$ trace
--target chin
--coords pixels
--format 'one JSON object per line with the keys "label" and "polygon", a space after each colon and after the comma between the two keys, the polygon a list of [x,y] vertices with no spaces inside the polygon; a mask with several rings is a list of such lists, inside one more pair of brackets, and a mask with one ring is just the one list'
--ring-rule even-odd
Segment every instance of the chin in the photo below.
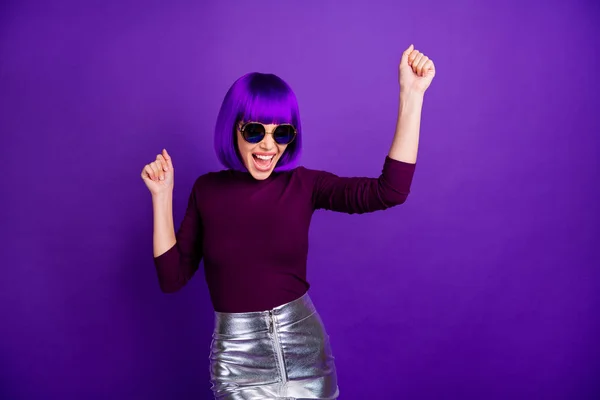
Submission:
{"label": "chin", "polygon": [[255,180],[264,180],[268,178],[271,174],[271,172],[266,172],[250,171],[251,174]]}

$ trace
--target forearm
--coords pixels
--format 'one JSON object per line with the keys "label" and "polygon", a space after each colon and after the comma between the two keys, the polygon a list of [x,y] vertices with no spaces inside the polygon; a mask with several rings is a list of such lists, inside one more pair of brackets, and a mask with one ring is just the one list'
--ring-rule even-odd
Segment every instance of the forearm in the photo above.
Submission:
{"label": "forearm", "polygon": [[174,229],[172,199],[172,191],[171,193],[154,196],[152,197],[153,209],[153,251],[154,257],[158,257],[175,245],[176,238]]}
{"label": "forearm", "polygon": [[395,134],[392,143],[389,153],[389,157],[396,160],[408,163],[416,163],[418,150],[421,115],[424,93],[406,92],[401,91],[399,98],[399,108]]}

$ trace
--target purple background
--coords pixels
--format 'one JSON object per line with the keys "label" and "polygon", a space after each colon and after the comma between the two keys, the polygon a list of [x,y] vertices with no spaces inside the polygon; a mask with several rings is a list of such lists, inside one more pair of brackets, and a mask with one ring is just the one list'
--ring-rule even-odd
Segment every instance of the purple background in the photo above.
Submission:
{"label": "purple background", "polygon": [[402,51],[412,43],[435,61],[438,73],[425,97],[417,171],[408,202],[389,211],[359,216],[318,211],[311,226],[308,274],[313,298],[332,338],[342,399],[509,399],[591,399],[600,397],[600,270],[598,194],[599,147],[599,7],[595,1],[510,1],[501,6],[471,1],[374,2],[219,2],[70,2],[4,1],[0,7],[0,129],[3,146],[2,243],[0,294],[0,399],[210,399],[208,357],[213,315],[202,273],[174,296],[160,293],[152,260],[152,212],[150,195],[139,176],[142,169],[165,146],[176,166],[174,214],[179,227],[193,180],[202,173],[220,169],[212,148],[212,130],[224,93],[236,78],[249,71],[274,72],[290,83],[298,95],[305,135],[303,165],[347,176],[378,176],[391,142],[397,111],[397,65]]}

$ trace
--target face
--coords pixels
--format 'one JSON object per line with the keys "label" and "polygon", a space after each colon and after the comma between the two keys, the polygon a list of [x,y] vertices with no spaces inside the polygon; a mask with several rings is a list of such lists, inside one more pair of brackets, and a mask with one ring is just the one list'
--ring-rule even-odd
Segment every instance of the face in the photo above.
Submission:
{"label": "face", "polygon": [[264,124],[267,133],[260,143],[249,143],[244,139],[240,130],[240,123],[237,126],[237,141],[239,153],[244,164],[252,176],[257,180],[263,180],[269,177],[288,145],[282,145],[275,142],[272,133],[278,125],[276,124]]}

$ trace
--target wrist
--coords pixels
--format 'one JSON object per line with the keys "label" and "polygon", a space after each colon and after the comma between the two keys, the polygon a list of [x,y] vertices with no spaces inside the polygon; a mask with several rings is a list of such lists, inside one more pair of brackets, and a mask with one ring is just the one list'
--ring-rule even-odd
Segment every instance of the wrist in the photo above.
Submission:
{"label": "wrist", "polygon": [[399,96],[401,100],[408,101],[414,101],[412,102],[418,101],[422,102],[424,98],[424,92],[421,92],[409,89],[401,89],[399,93]]}
{"label": "wrist", "polygon": [[153,194],[152,196],[152,200],[153,204],[163,204],[172,202],[173,197],[173,193],[172,190],[171,190],[161,193]]}
{"label": "wrist", "polygon": [[414,92],[401,92],[399,99],[399,112],[408,112],[415,111],[419,112],[422,108],[424,98],[423,94],[421,94]]}

